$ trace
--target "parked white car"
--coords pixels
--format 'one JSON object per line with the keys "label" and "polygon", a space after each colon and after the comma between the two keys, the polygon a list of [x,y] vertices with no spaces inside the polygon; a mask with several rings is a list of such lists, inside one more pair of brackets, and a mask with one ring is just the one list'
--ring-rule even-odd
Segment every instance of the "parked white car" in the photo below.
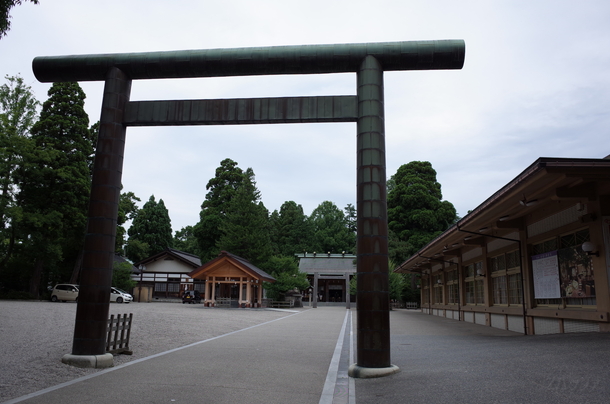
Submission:
{"label": "parked white car", "polygon": [[132,301],[134,297],[130,294],[118,288],[114,287],[111,288],[111,293],[110,300],[111,302],[124,303],[128,303]]}
{"label": "parked white car", "polygon": [[70,284],[58,284],[52,289],[51,296],[51,301],[54,302],[61,301],[63,302],[68,301],[77,301],[78,297],[79,291],[78,285]]}

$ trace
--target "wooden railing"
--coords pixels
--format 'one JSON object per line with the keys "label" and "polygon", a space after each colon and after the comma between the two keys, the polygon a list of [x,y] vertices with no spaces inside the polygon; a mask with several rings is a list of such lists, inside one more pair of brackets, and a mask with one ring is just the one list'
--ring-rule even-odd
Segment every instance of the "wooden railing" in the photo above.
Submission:
{"label": "wooden railing", "polygon": [[128,318],[126,313],[122,317],[119,313],[116,319],[111,315],[107,325],[107,333],[106,352],[114,355],[123,354],[131,355],[133,352],[129,347],[129,343],[132,321],[133,315],[131,312]]}
{"label": "wooden railing", "polygon": [[218,296],[215,300],[215,307],[231,307],[231,303],[232,299],[230,298],[218,298]]}
{"label": "wooden railing", "polygon": [[268,303],[268,307],[273,308],[293,308],[294,306],[294,302],[295,301],[292,300],[288,301],[269,301]]}

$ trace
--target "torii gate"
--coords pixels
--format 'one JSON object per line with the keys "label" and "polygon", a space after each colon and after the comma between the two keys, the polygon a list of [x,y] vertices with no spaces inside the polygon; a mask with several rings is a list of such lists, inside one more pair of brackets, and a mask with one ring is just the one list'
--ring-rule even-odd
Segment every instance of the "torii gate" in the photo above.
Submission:
{"label": "torii gate", "polygon": [[[75,81],[105,81],[99,132],[94,164],[91,193],[72,352],[62,358],[63,362],[83,367],[108,367],[113,365],[112,354],[105,354],[106,327],[109,311],[109,302],[126,130],[127,126],[246,124],[333,122],[357,122],[357,364],[349,369],[352,377],[373,377],[391,374],[399,369],[390,362],[389,299],[383,71],[405,70],[462,69],[465,57],[465,45],[463,40],[442,40],[355,44],[291,46],[44,57],[36,57],[33,62],[34,75],[42,82]],[[334,96],[201,100],[129,101],[132,80],[151,79],[261,75],[342,73],[353,72],[357,74],[356,96]]]}

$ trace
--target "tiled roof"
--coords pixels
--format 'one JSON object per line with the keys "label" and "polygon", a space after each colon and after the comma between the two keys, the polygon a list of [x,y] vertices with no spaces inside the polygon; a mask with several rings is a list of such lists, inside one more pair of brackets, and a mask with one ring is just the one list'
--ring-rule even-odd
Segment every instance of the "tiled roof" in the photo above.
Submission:
{"label": "tiled roof", "polygon": [[139,269],[135,266],[134,267],[133,263],[124,257],[121,256],[117,254],[114,254],[114,256],[113,261],[116,263],[127,263],[131,265],[131,269],[133,273],[140,273]]}
{"label": "tiled roof", "polygon": [[184,260],[188,261],[192,263],[198,267],[201,266],[201,261],[199,257],[193,254],[188,253],[174,249],[170,248],[167,249],[167,250],[182,258]]}
{"label": "tiled roof", "polygon": [[199,257],[195,255],[171,248],[167,248],[167,249],[145,259],[133,265],[139,266],[141,264],[145,264],[156,261],[167,255],[171,256],[177,259],[194,268],[201,266],[201,261]]}
{"label": "tiled roof", "polygon": [[268,279],[275,281],[275,278],[261,269],[257,267],[252,264],[247,260],[243,258],[230,253],[225,251],[224,251],[220,253],[223,254],[223,253],[232,258],[240,262],[251,270],[255,272],[262,278],[267,280]]}

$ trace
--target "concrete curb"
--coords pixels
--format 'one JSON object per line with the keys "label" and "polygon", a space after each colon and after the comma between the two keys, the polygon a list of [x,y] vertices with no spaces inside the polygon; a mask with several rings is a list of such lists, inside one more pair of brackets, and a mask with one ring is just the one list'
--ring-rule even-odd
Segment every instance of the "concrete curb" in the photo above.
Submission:
{"label": "concrete curb", "polygon": [[351,364],[348,370],[349,376],[353,378],[375,378],[387,376],[394,374],[399,372],[400,370],[397,366],[393,365],[389,367],[379,368],[373,368],[361,367],[356,364]]}
{"label": "concrete curb", "polygon": [[106,368],[113,367],[114,363],[113,359],[113,355],[110,353],[99,355],[79,355],[67,354],[62,357],[62,363],[81,368]]}

